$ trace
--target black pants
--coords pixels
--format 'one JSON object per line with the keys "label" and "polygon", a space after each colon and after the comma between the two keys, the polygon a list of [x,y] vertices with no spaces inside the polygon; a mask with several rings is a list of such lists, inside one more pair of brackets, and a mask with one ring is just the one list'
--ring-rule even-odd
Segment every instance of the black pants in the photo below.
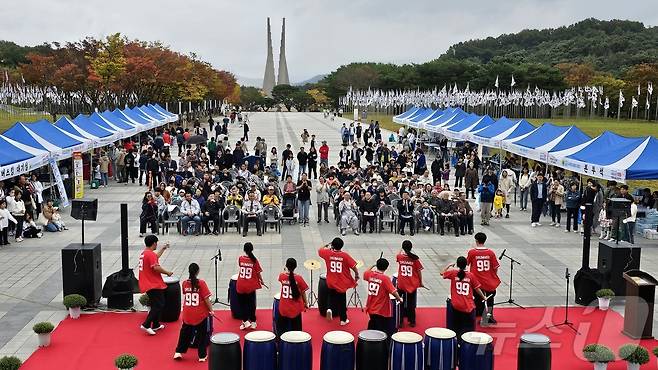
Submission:
{"label": "black pants", "polygon": [[468,215],[460,214],[458,218],[459,220],[459,227],[462,235],[463,235],[467,233],[472,234],[474,229],[473,224],[473,215]]}
{"label": "black pants", "polygon": [[454,187],[462,187],[463,183],[464,176],[459,176],[455,178]]}
{"label": "black pants", "polygon": [[[474,296],[475,307],[476,305],[475,311],[476,317],[481,317],[484,311],[484,303],[479,295]],[[487,300],[487,305],[491,312],[493,318],[494,298],[496,294],[496,290],[489,291],[482,289],[485,296],[491,296]]]}
{"label": "black pants", "polygon": [[7,245],[9,244],[8,239],[8,227],[5,227],[0,230],[0,245]]}
{"label": "black pants", "polygon": [[158,328],[160,325],[160,316],[162,311],[164,307],[164,289],[152,289],[146,292],[149,299],[150,309],[145,321],[142,325],[146,328]]}
{"label": "black pants", "polygon": [[219,213],[215,214],[210,214],[209,216],[205,216],[205,214],[202,218],[202,223],[206,232],[206,233],[210,233],[210,229],[209,224],[210,221],[213,221],[213,232],[216,233],[218,232],[220,224],[220,217]]}
{"label": "black pants", "polygon": [[441,215],[439,215],[439,229],[442,236],[445,232],[445,223],[448,219],[451,222],[456,236],[460,235],[459,234],[460,229],[460,225],[458,217],[454,215],[447,216]]}
{"label": "black pants", "polygon": [[471,197],[471,199],[474,199],[475,197],[475,187],[466,187],[466,198],[468,198],[470,191]]}
{"label": "black pants", "polygon": [[406,218],[404,217],[400,217],[399,220],[399,231],[402,232],[404,231],[405,224],[409,224],[410,229],[410,233],[413,235],[415,231],[414,220],[414,216]]}
{"label": "black pants", "polygon": [[255,291],[251,293],[242,294],[238,293],[237,296],[240,309],[239,311],[242,317],[238,317],[244,322],[245,321],[256,322],[256,293]]}
{"label": "black pants", "polygon": [[186,353],[192,342],[194,340],[198,348],[198,357],[203,358],[207,357],[208,335],[208,322],[209,318],[207,318],[197,325],[190,325],[183,323],[180,330],[178,343],[175,352],[180,353]]}
{"label": "black pants", "polygon": [[15,238],[17,238],[21,237],[23,230],[24,216],[18,216],[14,215],[14,217],[16,220],[17,221],[15,231]]}
{"label": "black pants", "polygon": [[540,217],[542,213],[543,208],[545,201],[546,200],[542,198],[540,199],[536,199],[532,200],[532,204],[531,221],[532,223],[536,223],[539,222]]}
{"label": "black pants", "polygon": [[417,289],[409,293],[402,290],[398,288],[398,294],[402,297],[403,301],[400,305],[401,317],[406,317],[410,324],[415,324],[416,320],[417,293]]}
{"label": "black pants", "polygon": [[385,317],[380,315],[370,314],[368,324],[367,330],[377,330],[386,333],[387,337],[386,341],[390,344],[390,337],[394,334],[391,330],[392,326],[390,322],[393,318],[389,317]]}
{"label": "black pants", "polygon": [[451,329],[457,334],[458,342],[461,343],[461,338],[464,333],[476,330],[475,329],[475,310],[468,313],[453,309],[452,320],[453,320]]}
{"label": "black pants", "polygon": [[308,168],[308,176],[310,179],[312,174],[313,175],[312,177],[314,180],[317,179],[317,163],[312,164],[311,165],[309,161]]}
{"label": "black pants", "polygon": [[551,214],[552,222],[556,222],[559,224],[561,221],[561,205],[556,204],[552,202],[550,203],[551,209]]}
{"label": "black pants", "polygon": [[255,222],[256,224],[257,234],[260,235],[261,233],[261,222],[260,217],[246,217],[245,215],[243,222],[243,236],[246,236],[248,232],[248,227],[251,222]]}
{"label": "black pants", "polygon": [[142,218],[140,216],[140,234],[142,234],[146,233],[147,224],[148,225],[150,225],[151,231],[155,235],[158,231],[158,226],[156,220],[157,219],[146,220],[148,219]]}
{"label": "black pants", "polygon": [[328,301],[328,306],[332,311],[333,316],[339,316],[341,321],[347,321],[347,302],[346,293],[341,293],[329,288]]}
{"label": "black pants", "polygon": [[317,204],[318,212],[318,221],[321,221],[322,219],[322,214],[324,210],[324,220],[327,221],[328,219],[328,209],[329,203],[327,202],[323,202],[325,203],[319,203]]}
{"label": "black pants", "polygon": [[571,231],[571,222],[573,219],[573,230],[577,231],[578,229],[578,208],[567,208],[567,216],[566,227],[567,231]]}
{"label": "black pants", "polygon": [[279,337],[283,334],[289,331],[302,331],[302,315],[300,314],[294,318],[289,318],[279,314],[277,321],[277,333],[276,333]]}
{"label": "black pants", "polygon": [[[147,170],[139,168],[139,175],[138,179],[140,187],[143,183],[143,177]],[[147,177],[147,184],[148,182],[148,174]]]}
{"label": "black pants", "polygon": [[[363,217],[363,221],[361,227],[362,227],[362,231],[365,232],[368,230],[373,233],[375,226],[375,216],[373,215],[368,216],[364,215]],[[367,227],[369,224],[369,230]]]}

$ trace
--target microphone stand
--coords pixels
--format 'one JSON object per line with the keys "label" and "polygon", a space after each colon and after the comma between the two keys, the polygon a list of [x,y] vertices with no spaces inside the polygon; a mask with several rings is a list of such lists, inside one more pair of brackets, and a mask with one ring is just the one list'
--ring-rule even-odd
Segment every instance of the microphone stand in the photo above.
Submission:
{"label": "microphone stand", "polygon": [[215,297],[216,297],[212,305],[219,304],[223,305],[229,307],[231,305],[220,301],[219,299],[218,280],[218,261],[222,261],[222,257],[221,250],[219,247],[217,250],[217,254],[210,259],[214,261],[215,286]]}
{"label": "microphone stand", "polygon": [[574,331],[578,336],[580,333],[575,327],[573,323],[568,320],[569,304],[569,288],[570,274],[568,268],[566,268],[565,276],[566,282],[566,291],[565,314],[565,320],[561,323],[553,325],[547,326],[545,327],[549,329],[564,326],[569,328]]}
{"label": "microphone stand", "polygon": [[513,298],[513,278],[514,264],[521,265],[518,261],[511,257],[505,254],[506,250],[505,249],[499,259],[506,258],[510,261],[510,267],[509,290],[509,295],[508,300],[495,303],[493,305],[507,304],[511,304],[515,306],[524,309],[527,307],[525,307],[515,302]]}

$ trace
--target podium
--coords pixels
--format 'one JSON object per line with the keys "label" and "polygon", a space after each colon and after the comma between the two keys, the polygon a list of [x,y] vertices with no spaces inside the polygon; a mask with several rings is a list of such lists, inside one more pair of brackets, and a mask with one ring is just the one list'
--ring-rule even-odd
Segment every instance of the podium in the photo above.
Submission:
{"label": "podium", "polygon": [[655,288],[658,284],[657,280],[647,273],[639,270],[630,270],[622,274],[626,283],[626,298],[623,334],[633,339],[649,339],[653,338],[652,334],[653,318],[655,295]]}

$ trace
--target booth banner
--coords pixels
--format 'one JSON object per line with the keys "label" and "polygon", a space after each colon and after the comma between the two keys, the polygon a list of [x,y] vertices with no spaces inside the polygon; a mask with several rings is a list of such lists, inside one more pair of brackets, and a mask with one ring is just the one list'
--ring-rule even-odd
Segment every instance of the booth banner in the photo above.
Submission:
{"label": "booth banner", "polygon": [[517,155],[530,159],[543,162],[547,162],[548,152],[540,150],[510,143],[503,141],[502,144],[502,149]]}
{"label": "booth banner", "polygon": [[549,163],[556,166],[572,171],[586,175],[594,176],[606,180],[613,180],[623,182],[626,180],[626,170],[607,166],[603,166],[584,162],[567,158],[558,158],[552,155],[549,155]]}
{"label": "booth banner", "polygon": [[74,199],[80,199],[84,197],[84,188],[83,167],[82,152],[73,152],[73,176],[74,184]]}
{"label": "booth banner", "polygon": [[3,166],[0,166],[0,180],[11,178],[28,172],[32,169],[30,160],[26,160],[28,161],[23,161]]}
{"label": "booth banner", "polygon": [[54,157],[51,156],[49,159],[54,181],[55,181],[60,196],[60,200],[59,207],[62,208],[68,207],[69,203],[68,197],[66,191],[57,163]]}

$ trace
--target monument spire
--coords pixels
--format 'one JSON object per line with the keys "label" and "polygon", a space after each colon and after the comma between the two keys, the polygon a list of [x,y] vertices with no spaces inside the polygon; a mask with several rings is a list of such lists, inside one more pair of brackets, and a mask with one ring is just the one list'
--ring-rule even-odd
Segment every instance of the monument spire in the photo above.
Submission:
{"label": "monument spire", "polygon": [[285,53],[285,18],[283,18],[283,23],[282,28],[280,50],[279,62],[278,77],[278,85],[286,84],[284,85],[290,85],[286,58]]}
{"label": "monument spire", "polygon": [[265,70],[263,84],[263,91],[267,96],[272,97],[272,91],[275,85],[274,65],[273,54],[272,40],[271,33],[270,18],[268,16],[267,21],[267,57]]}

